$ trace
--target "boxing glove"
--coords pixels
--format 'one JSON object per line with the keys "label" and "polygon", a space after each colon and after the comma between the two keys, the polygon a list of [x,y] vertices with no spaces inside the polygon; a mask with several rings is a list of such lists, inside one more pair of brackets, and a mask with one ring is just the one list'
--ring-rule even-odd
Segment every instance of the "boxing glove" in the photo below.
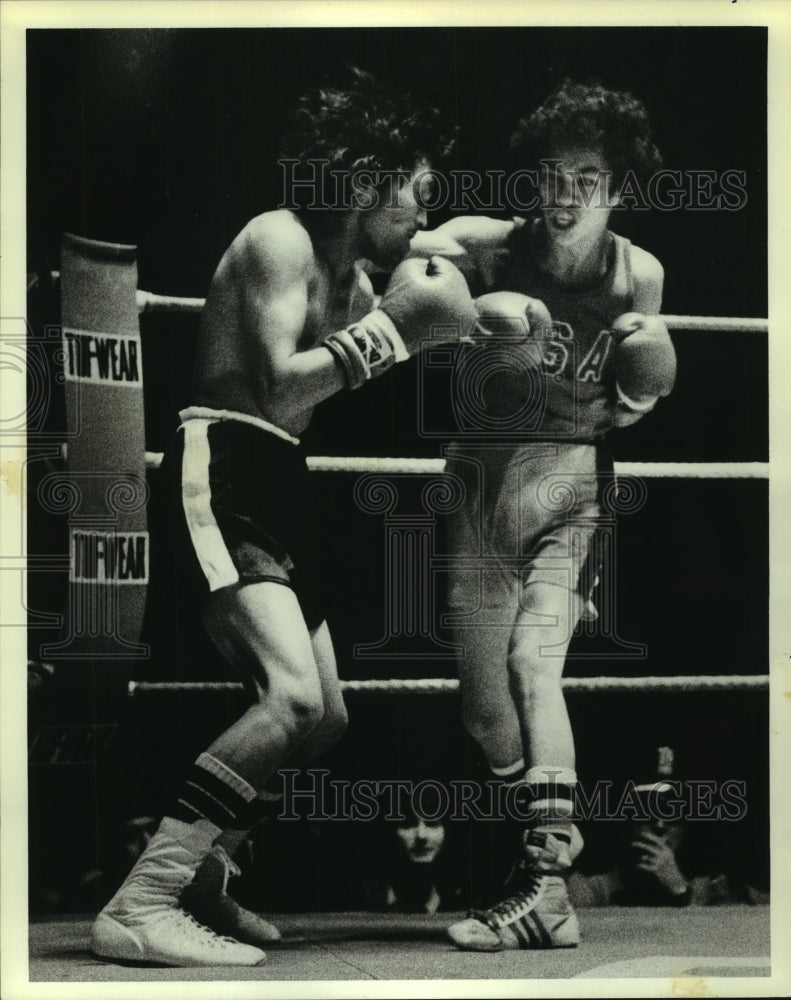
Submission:
{"label": "boxing glove", "polygon": [[483,295],[475,300],[479,316],[473,338],[478,347],[469,355],[464,370],[467,391],[474,396],[481,413],[493,422],[491,428],[534,432],[537,428],[544,410],[545,390],[542,374],[542,338],[551,326],[551,318],[543,302],[515,292],[501,291]]}
{"label": "boxing glove", "polygon": [[324,345],[333,353],[344,372],[349,388],[356,388],[390,368],[394,364],[408,359],[426,345],[469,339],[477,320],[476,309],[463,276],[453,264],[439,257],[434,257],[427,261],[421,258],[407,259],[395,269],[377,309],[346,329],[334,333],[325,338]]}
{"label": "boxing glove", "polygon": [[659,316],[648,316],[638,313],[628,313],[619,317],[614,323],[610,332],[615,343],[614,360],[617,393],[620,403],[628,409],[637,412],[648,410],[654,406],[658,398],[669,394],[673,387],[676,375],[676,354],[665,324]]}
{"label": "boxing glove", "polygon": [[483,295],[475,300],[478,318],[474,334],[476,340],[484,339],[489,336],[500,335],[528,336],[538,339],[547,335],[553,323],[547,307],[541,301],[516,292],[499,291]]}

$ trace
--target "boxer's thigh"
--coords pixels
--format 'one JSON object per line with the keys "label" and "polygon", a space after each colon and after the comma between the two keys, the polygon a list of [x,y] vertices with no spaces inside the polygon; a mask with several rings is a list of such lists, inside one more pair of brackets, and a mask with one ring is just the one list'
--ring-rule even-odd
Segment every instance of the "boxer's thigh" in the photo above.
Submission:
{"label": "boxer's thigh", "polygon": [[595,610],[590,600],[592,585],[589,568],[589,552],[597,530],[592,522],[559,526],[542,538],[538,550],[525,567],[521,580],[518,611],[513,627],[508,662],[513,680],[520,684],[529,683],[531,677],[559,679],[562,675],[570,642],[582,615],[595,616]]}
{"label": "boxer's thigh", "polygon": [[239,675],[248,690],[258,698],[267,693],[291,693],[304,696],[320,689],[320,678],[312,641],[297,596],[289,586],[268,580],[226,587],[210,594],[204,606],[203,625],[212,640],[229,663]]}
{"label": "boxer's thigh", "polygon": [[508,655],[509,670],[515,675],[529,681],[530,677],[553,677],[558,679],[562,676],[569,645],[583,608],[582,598],[576,590],[537,580],[523,591],[523,606],[514,623]]}

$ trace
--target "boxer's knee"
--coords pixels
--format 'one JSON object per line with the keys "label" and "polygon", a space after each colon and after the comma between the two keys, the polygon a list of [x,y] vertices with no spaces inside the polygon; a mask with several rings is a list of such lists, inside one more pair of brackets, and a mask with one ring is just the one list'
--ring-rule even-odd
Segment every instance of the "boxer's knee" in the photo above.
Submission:
{"label": "boxer's knee", "polygon": [[[512,633],[507,656],[508,684],[513,696],[521,699],[542,697],[560,688],[568,646],[579,616],[578,601],[572,592],[557,586],[535,585],[525,588],[521,599],[522,613]],[[543,618],[546,624],[535,624]]]}
{"label": "boxer's knee", "polygon": [[289,745],[307,737],[322,721],[324,717],[324,707],[321,689],[318,679],[303,677],[299,679],[290,675],[285,677],[271,677],[266,694],[251,711],[256,714],[262,726],[268,728],[270,735],[273,729],[279,730]]}
{"label": "boxer's knee", "polygon": [[547,644],[543,647],[538,643],[532,642],[514,645],[509,652],[507,663],[509,688],[515,701],[540,703],[550,697],[554,697],[561,689],[563,669],[565,660],[565,646],[562,651]]}
{"label": "boxer's knee", "polygon": [[295,735],[306,736],[321,723],[324,717],[324,708],[320,689],[317,684],[315,687],[306,687],[298,688],[288,687],[278,692],[275,702],[278,715],[285,720],[287,725],[294,731]]}

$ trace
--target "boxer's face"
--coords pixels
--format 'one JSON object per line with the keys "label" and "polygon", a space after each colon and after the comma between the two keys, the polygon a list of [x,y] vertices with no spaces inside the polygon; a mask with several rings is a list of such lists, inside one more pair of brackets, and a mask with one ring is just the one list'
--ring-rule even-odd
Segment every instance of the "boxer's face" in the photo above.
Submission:
{"label": "boxer's face", "polygon": [[405,258],[410,248],[410,242],[417,230],[425,227],[427,221],[425,207],[430,182],[429,165],[424,161],[420,161],[411,173],[400,172],[397,178],[388,179],[376,192],[376,207],[360,209],[360,230],[363,256],[382,266],[393,267]]}
{"label": "boxer's face", "polygon": [[554,151],[542,163],[540,178],[541,203],[549,240],[556,245],[569,246],[585,243],[601,235],[607,226],[611,209],[616,203],[608,165],[601,148],[572,146]]}
{"label": "boxer's face", "polygon": [[433,862],[437,856],[444,842],[445,832],[443,824],[439,822],[427,822],[421,818],[409,824],[397,827],[397,834],[407,856],[411,862],[423,864]]}

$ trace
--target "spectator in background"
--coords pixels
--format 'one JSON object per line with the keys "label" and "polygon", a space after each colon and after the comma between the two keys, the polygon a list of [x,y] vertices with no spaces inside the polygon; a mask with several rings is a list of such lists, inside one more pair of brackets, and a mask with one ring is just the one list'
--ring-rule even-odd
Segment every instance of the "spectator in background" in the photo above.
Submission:
{"label": "spectator in background", "polygon": [[679,854],[685,839],[686,828],[683,822],[668,823],[656,819],[651,823],[630,823],[625,834],[614,871],[588,875],[573,872],[568,879],[568,889],[573,905],[582,907],[615,905],[684,907],[691,904],[708,905],[739,903],[755,904],[768,902],[768,894],[750,886],[734,870],[717,874],[692,876],[685,873],[687,866]]}
{"label": "spectator in background", "polygon": [[444,819],[436,817],[436,810],[425,808],[420,812],[412,805],[403,808],[403,820],[383,820],[374,839],[374,853],[368,860],[368,870],[351,875],[344,904],[347,908],[406,913],[435,913],[442,910],[458,910],[464,907],[462,888],[454,878],[460,869],[456,863],[449,860],[452,851],[448,849],[448,825]]}

